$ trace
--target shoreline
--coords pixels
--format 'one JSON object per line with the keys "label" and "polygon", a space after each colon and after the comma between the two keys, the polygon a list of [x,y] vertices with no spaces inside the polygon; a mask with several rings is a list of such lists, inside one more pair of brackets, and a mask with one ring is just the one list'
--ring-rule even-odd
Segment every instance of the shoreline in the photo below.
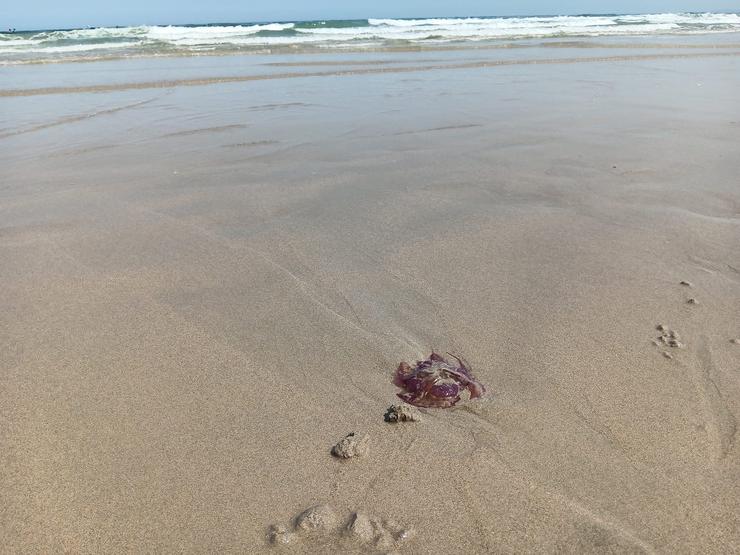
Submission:
{"label": "shoreline", "polygon": [[[232,50],[180,52],[148,54],[144,53],[100,56],[96,57],[67,57],[34,59],[30,60],[0,61],[0,68],[6,68],[56,64],[93,63],[138,60],[160,60],[186,58],[286,56],[309,56],[313,55],[342,56],[349,54],[378,54],[453,52],[482,52],[494,50],[557,48],[638,49],[701,49],[740,48],[740,43],[718,43],[710,39],[725,38],[735,35],[740,35],[739,31],[728,31],[723,33],[688,35],[678,33],[674,34],[666,33],[658,37],[644,36],[575,36],[559,38],[515,38],[500,42],[490,41],[470,42],[463,44],[438,44],[392,45],[369,47],[335,47],[303,46],[299,49],[289,46],[282,47],[276,46],[251,50]],[[669,42],[679,38],[687,40],[707,39],[705,44],[673,43]],[[662,43],[643,42],[657,38],[666,41]],[[631,43],[619,42],[626,39],[636,41]]]}
{"label": "shoreline", "polygon": [[[199,86],[269,80],[279,80],[303,78],[332,77],[355,75],[414,73],[441,70],[462,70],[492,68],[506,66],[617,62],[685,59],[694,58],[731,57],[740,56],[740,49],[736,52],[707,52],[703,53],[634,55],[630,56],[609,56],[542,59],[526,59],[487,61],[420,66],[371,68],[358,68],[334,71],[281,73],[264,75],[217,77],[146,82],[126,83],[111,85],[95,85],[75,87],[64,87],[29,89],[0,89],[0,98],[61,94],[98,93],[133,90],[169,88],[187,86]],[[349,66],[359,64],[346,63]]]}

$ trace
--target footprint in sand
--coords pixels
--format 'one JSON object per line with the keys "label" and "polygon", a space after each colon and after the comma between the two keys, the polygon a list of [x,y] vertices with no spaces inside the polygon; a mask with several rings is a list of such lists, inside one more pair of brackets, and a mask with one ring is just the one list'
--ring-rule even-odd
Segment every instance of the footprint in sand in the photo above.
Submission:
{"label": "footprint in sand", "polygon": [[360,551],[372,553],[400,549],[413,535],[413,530],[390,520],[369,515],[361,511],[355,511],[348,515],[343,516],[331,505],[321,504],[306,509],[293,519],[290,525],[274,524],[268,529],[268,540],[274,546],[302,543],[306,543],[306,547],[316,552],[326,552],[330,550],[336,552]]}
{"label": "footprint in sand", "polygon": [[[684,347],[683,343],[681,343],[679,334],[675,331],[662,324],[658,324],[655,329],[661,333],[657,338],[652,340],[652,344],[658,347],[668,347],[671,349],[680,349]],[[672,353],[665,349],[662,353],[663,357],[669,360],[673,360],[674,357]]]}
{"label": "footprint in sand", "polygon": [[674,330],[670,329],[666,326],[662,324],[658,324],[655,329],[662,333],[653,341],[653,345],[659,346],[664,345],[673,348],[682,348],[685,346],[680,341],[680,335]]}

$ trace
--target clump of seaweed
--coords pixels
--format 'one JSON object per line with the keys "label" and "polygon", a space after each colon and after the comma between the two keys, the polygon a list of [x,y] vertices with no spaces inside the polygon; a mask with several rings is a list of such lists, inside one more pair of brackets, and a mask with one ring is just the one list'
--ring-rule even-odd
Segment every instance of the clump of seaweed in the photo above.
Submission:
{"label": "clump of seaweed", "polygon": [[415,408],[406,404],[400,404],[396,405],[391,405],[387,410],[384,416],[384,420],[389,423],[412,422],[419,422],[422,420],[421,413]]}
{"label": "clump of seaweed", "polygon": [[451,362],[433,352],[429,358],[418,362],[413,367],[405,362],[401,362],[395,374],[394,384],[403,390],[397,397],[414,406],[429,408],[449,408],[455,405],[461,398],[460,394],[467,389],[470,399],[482,397],[485,392],[485,388],[472,374],[469,366],[458,357],[448,353],[457,362]]}

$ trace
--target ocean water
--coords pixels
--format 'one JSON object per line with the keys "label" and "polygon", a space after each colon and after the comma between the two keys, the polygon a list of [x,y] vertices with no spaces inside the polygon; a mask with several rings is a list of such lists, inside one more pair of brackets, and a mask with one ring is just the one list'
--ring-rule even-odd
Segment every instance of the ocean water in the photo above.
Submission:
{"label": "ocean water", "polygon": [[449,45],[491,41],[502,43],[533,39],[581,37],[673,35],[740,32],[740,15],[725,13],[667,13],[644,15],[593,15],[571,16],[448,18],[428,19],[384,19],[168,26],[143,26],[0,33],[0,65],[109,59],[126,56],[167,56],[249,52],[261,53],[336,50],[358,50]]}

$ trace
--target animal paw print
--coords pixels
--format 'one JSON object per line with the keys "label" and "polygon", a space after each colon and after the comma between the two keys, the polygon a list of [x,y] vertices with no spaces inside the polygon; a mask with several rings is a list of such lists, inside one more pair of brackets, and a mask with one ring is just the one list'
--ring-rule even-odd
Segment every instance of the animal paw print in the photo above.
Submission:
{"label": "animal paw print", "polygon": [[[675,331],[662,324],[658,324],[655,328],[661,333],[653,342],[654,345],[659,347],[664,346],[674,349],[679,349],[685,347],[680,341],[679,334]],[[673,355],[667,351],[663,351],[663,356],[668,359],[672,359]]]}

